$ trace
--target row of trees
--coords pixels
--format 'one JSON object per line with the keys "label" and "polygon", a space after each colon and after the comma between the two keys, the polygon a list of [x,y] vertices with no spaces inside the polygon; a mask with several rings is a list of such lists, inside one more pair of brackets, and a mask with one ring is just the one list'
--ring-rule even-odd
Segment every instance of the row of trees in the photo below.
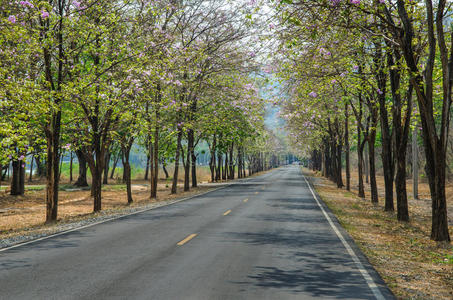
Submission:
{"label": "row of trees", "polygon": [[438,241],[450,241],[447,213],[447,201],[445,191],[447,156],[453,74],[453,65],[450,8],[447,1],[370,0],[366,1],[333,0],[315,1],[294,1],[282,1],[276,6],[281,24],[279,32],[280,48],[280,76],[286,82],[290,99],[285,102],[285,114],[296,148],[311,157],[313,167],[320,169],[341,188],[345,184],[342,178],[342,166],[346,164],[346,188],[350,189],[350,148],[356,149],[358,158],[359,196],[364,197],[363,170],[365,148],[368,147],[370,174],[371,202],[378,203],[378,194],[376,180],[376,145],[380,144],[385,185],[385,211],[394,211],[394,189],[396,193],[397,218],[401,221],[409,221],[409,216],[406,186],[407,169],[406,162],[407,145],[411,132],[414,138],[420,128],[426,163],[425,171],[429,184],[432,202],[432,222],[431,239]]}
{"label": "row of trees", "polygon": [[269,152],[275,144],[264,144],[268,135],[263,126],[264,104],[258,93],[260,82],[249,75],[257,69],[250,48],[241,47],[241,40],[256,43],[250,33],[250,20],[244,16],[254,7],[229,1],[129,0],[80,0],[16,1],[0,0],[0,168],[12,163],[13,168],[12,191],[15,195],[23,193],[25,158],[31,155],[46,168],[46,222],[54,222],[57,218],[61,155],[63,151],[76,152],[82,171],[88,165],[92,178],[93,211],[100,211],[102,207],[102,175],[107,172],[111,154],[116,147],[121,150],[127,186],[128,203],[132,202],[129,155],[134,144],[140,144],[147,153],[150,184],[150,197],[156,198],[159,164],[170,161],[175,163],[171,193],[177,193],[180,162],[184,169],[184,190],[197,185],[195,148],[202,139],[210,145],[212,180],[219,180],[223,169],[226,177],[232,178],[237,164],[239,177],[244,177],[247,159],[250,174],[270,165],[271,156],[263,157],[263,152]]}

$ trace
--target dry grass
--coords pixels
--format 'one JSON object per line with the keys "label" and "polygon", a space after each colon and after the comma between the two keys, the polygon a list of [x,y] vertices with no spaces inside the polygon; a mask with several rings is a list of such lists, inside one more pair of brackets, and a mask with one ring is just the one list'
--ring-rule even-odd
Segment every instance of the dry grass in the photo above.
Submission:
{"label": "dry grass", "polygon": [[[431,215],[429,199],[429,190],[425,184],[421,185],[420,190],[423,200],[409,199],[411,221],[406,224],[397,221],[395,213],[383,212],[383,188],[379,189],[381,203],[377,206],[371,204],[369,198],[363,199],[357,197],[357,191],[348,192],[343,189],[340,193],[334,184],[316,174],[310,173],[316,177],[315,185],[319,194],[339,219],[344,228],[348,231],[395,294],[401,299],[453,299],[453,247],[449,244],[432,242],[430,238]],[[378,177],[378,186],[383,187],[383,177]],[[357,177],[352,183],[355,188]],[[453,226],[450,226],[450,232],[453,232]],[[449,198],[450,207],[453,201]],[[448,190],[453,189],[449,185]]]}

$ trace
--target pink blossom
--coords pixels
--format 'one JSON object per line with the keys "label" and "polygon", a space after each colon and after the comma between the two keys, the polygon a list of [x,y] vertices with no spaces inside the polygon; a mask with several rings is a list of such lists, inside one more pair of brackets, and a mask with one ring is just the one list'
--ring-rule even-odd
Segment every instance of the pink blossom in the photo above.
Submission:
{"label": "pink blossom", "polygon": [[29,1],[21,1],[19,2],[21,6],[27,7],[34,8],[34,5]]}
{"label": "pink blossom", "polygon": [[49,17],[49,13],[48,12],[43,10],[42,12],[41,10],[41,16],[44,20],[45,19]]}
{"label": "pink blossom", "polygon": [[14,24],[16,23],[16,17],[13,15],[12,15],[8,17],[8,21]]}
{"label": "pink blossom", "polygon": [[312,98],[317,98],[318,96],[319,95],[315,92],[313,91],[309,93],[309,96],[314,97]]}

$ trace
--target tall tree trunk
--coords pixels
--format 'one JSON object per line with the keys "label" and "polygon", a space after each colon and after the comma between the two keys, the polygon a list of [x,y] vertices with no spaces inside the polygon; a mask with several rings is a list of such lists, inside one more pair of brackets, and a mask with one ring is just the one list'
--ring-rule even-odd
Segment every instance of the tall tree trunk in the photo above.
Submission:
{"label": "tall tree trunk", "polygon": [[127,196],[127,201],[129,205],[133,203],[132,191],[131,186],[131,175],[130,156],[130,152],[132,147],[133,141],[129,141],[125,144],[127,145],[122,144],[123,162],[124,174],[126,186]]}
{"label": "tall tree trunk", "polygon": [[383,55],[381,42],[375,44],[375,49],[374,62],[376,69],[376,75],[375,75],[379,90],[378,96],[380,121],[382,150],[381,155],[383,166],[385,193],[385,211],[394,211],[393,187],[394,167],[393,150],[392,137],[388,115],[386,101],[387,74],[384,70],[384,65],[385,59]]}
{"label": "tall tree trunk", "polygon": [[117,165],[118,162],[122,153],[119,153],[114,157],[112,169],[110,175],[110,179],[113,179],[114,177],[115,172]]}
{"label": "tall tree trunk", "polygon": [[[31,155],[31,159],[30,168],[29,180],[28,180],[31,184],[33,177],[33,169],[34,159],[34,155]],[[1,176],[1,171],[2,169],[0,164],[0,166],[0,178]],[[0,180],[1,182],[1,178]]]}
{"label": "tall tree trunk", "polygon": [[227,153],[225,154],[224,165],[222,175],[222,180],[227,180],[228,166],[228,155]]}
{"label": "tall tree trunk", "polygon": [[162,167],[165,175],[165,179],[168,180],[169,176],[168,170],[166,169],[167,163],[165,160],[162,160]]}
{"label": "tall tree trunk", "polygon": [[[451,112],[453,76],[453,56],[447,46],[444,28],[445,19],[448,15],[446,9],[447,1],[438,1],[436,15],[432,1],[425,1],[426,18],[424,20],[427,34],[428,48],[424,72],[420,72],[418,58],[419,54],[414,45],[414,36],[413,21],[407,11],[405,1],[397,1],[398,9],[398,14],[401,19],[402,28],[397,35],[409,71],[411,82],[416,92],[422,125],[427,168],[426,167],[432,201],[432,219],[431,240],[450,242],[447,212],[447,206],[445,190],[446,152],[448,140],[449,126]],[[434,73],[437,57],[441,63],[442,71],[442,84],[443,94],[440,119],[434,116]],[[439,53],[435,52],[439,49]]]}
{"label": "tall tree trunk", "polygon": [[242,178],[242,172],[243,166],[242,157],[241,148],[239,145],[237,151],[238,149],[237,159],[238,163],[237,176],[238,178]]}
{"label": "tall tree trunk", "polygon": [[220,151],[217,151],[217,160],[216,177],[216,181],[221,180],[221,170],[223,162],[222,157],[222,153],[221,155]]}
{"label": "tall tree trunk", "polygon": [[102,207],[102,176],[104,169],[105,157],[105,153],[107,150],[109,145],[105,142],[107,141],[102,142],[101,136],[97,131],[96,126],[93,129],[93,144],[94,153],[90,152],[85,152],[86,157],[92,176],[92,186],[91,188],[93,200],[93,211],[97,212],[101,211]]}
{"label": "tall tree trunk", "polygon": [[59,176],[61,176],[62,172],[62,168],[64,160],[65,155],[64,150],[61,154],[60,158],[59,169]]}
{"label": "tall tree trunk", "polygon": [[110,151],[107,151],[105,155],[104,169],[103,180],[103,184],[108,184],[108,181],[109,167],[111,155]]}
{"label": "tall tree trunk", "polygon": [[247,177],[246,170],[246,155],[244,150],[242,147],[243,152],[242,150],[242,155],[243,171],[243,178]]}
{"label": "tall tree trunk", "polygon": [[178,128],[177,140],[177,144],[175,156],[175,166],[174,170],[172,186],[171,190],[171,194],[176,194],[177,192],[177,185],[179,168],[180,160],[181,145],[182,135],[182,129],[180,128]]}
{"label": "tall tree trunk", "polygon": [[185,163],[183,163],[184,167],[184,191],[189,191],[190,187],[190,164],[191,158],[190,153],[188,150],[187,153],[185,157],[184,156],[184,151],[183,154],[183,160],[185,160]]}
{"label": "tall tree trunk", "polygon": [[78,177],[77,181],[73,184],[75,185],[73,186],[84,187],[88,186],[87,177],[87,164],[86,159],[82,151],[80,150],[76,150],[75,152],[77,157],[79,166]]}
{"label": "tall tree trunk", "polygon": [[364,159],[363,155],[365,143],[365,141],[361,142],[360,139],[360,130],[358,133],[358,181],[358,196],[362,198],[365,198],[364,184],[363,179],[363,165]]}
{"label": "tall tree trunk", "polygon": [[191,171],[192,187],[197,187],[196,164],[196,162],[197,158],[195,154],[195,146],[194,133],[193,129],[189,129],[188,134],[188,149],[191,159]]}
{"label": "tall tree trunk", "polygon": [[351,176],[350,171],[350,155],[349,134],[349,114],[348,110],[349,106],[346,102],[345,107],[345,123],[344,127],[345,127],[344,139],[345,145],[344,144],[345,149],[346,179],[346,190],[350,191],[350,180]]}
{"label": "tall tree trunk", "polygon": [[44,163],[39,155],[38,154],[35,158],[36,165],[37,171],[36,173],[39,178],[46,175],[46,171],[47,169],[45,160]]}
{"label": "tall tree trunk", "polygon": [[211,149],[210,164],[211,180],[211,182],[214,182],[215,180],[215,167],[216,169],[215,151],[212,151]]}
{"label": "tall tree trunk", "polygon": [[149,172],[150,165],[149,167],[150,161],[150,155],[149,153],[147,154],[146,165],[144,179],[144,180],[148,180],[150,178],[148,177],[149,175],[148,176]]}
{"label": "tall tree trunk", "polygon": [[230,175],[229,179],[233,180],[235,175],[234,164],[234,157],[233,159],[234,151],[234,145],[232,142],[231,147],[229,152],[230,152],[229,164],[230,166],[229,175]]}
{"label": "tall tree trunk", "polygon": [[369,160],[370,162],[369,153],[369,148],[368,141],[365,145],[364,158],[364,165],[365,181],[368,185],[370,183],[369,179],[370,175],[370,169]]}
{"label": "tall tree trunk", "polygon": [[46,129],[47,151],[47,167],[46,178],[47,182],[46,189],[46,223],[51,223],[57,221],[58,207],[59,170],[60,148],[61,111],[60,109],[52,113],[51,120]]}
{"label": "tall tree trunk", "polygon": [[[400,221],[409,221],[409,216],[406,186],[406,154],[410,128],[410,123],[412,108],[412,93],[413,87],[410,83],[405,98],[406,110],[404,120],[402,116],[403,110],[403,105],[400,93],[400,72],[398,66],[394,62],[393,55],[389,53],[388,56],[388,60],[393,102],[393,129],[395,137],[395,143],[396,171],[395,183],[397,200],[397,219]],[[393,202],[391,207],[386,200],[386,211],[393,210]],[[400,60],[399,50],[393,51],[396,56],[396,61]]]}
{"label": "tall tree trunk", "polygon": [[[370,174],[371,196],[371,202],[374,203],[378,203],[378,194],[376,178],[375,157],[375,147],[376,131],[373,129],[371,129],[368,139],[368,152],[369,158]],[[373,122],[375,125],[377,124]]]}
{"label": "tall tree trunk", "polygon": [[24,195],[25,169],[23,166],[23,161],[17,160],[13,160],[12,163],[12,175],[11,186],[10,195],[18,196],[19,195]]}
{"label": "tall tree trunk", "polygon": [[[43,42],[43,63],[44,67],[47,91],[53,94],[51,107],[50,118],[44,129],[47,144],[46,187],[46,224],[57,221],[58,203],[59,173],[60,143],[60,136],[62,112],[60,108],[62,100],[61,89],[64,79],[64,72],[63,68],[65,59],[63,36],[64,14],[63,3],[59,1],[59,8],[56,12],[59,18],[55,26],[50,27],[50,20],[45,20],[41,22],[41,36],[47,37],[51,34],[55,34],[57,43],[56,49],[50,49],[49,45]],[[53,56],[57,63],[53,66]],[[51,52],[55,50],[55,53]]]}
{"label": "tall tree trunk", "polygon": [[400,221],[409,221],[409,217],[407,197],[406,186],[406,151],[399,151],[397,154],[397,169],[395,181],[395,185],[397,196],[397,219]]}
{"label": "tall tree trunk", "polygon": [[418,129],[416,125],[412,133],[412,170],[413,190],[413,196],[414,200],[419,198],[418,191],[418,179],[419,175],[418,160],[418,154],[417,135],[417,131]]}
{"label": "tall tree trunk", "polygon": [[[154,137],[153,146],[150,153],[152,153],[150,161],[150,167],[151,173],[150,171],[151,183],[150,181],[151,187],[151,198],[156,198],[157,196],[158,173],[159,164],[159,126],[156,122],[156,124],[154,132]],[[157,110],[156,111],[156,120],[158,120],[159,116]]]}
{"label": "tall tree trunk", "polygon": [[343,181],[342,178],[342,151],[343,145],[340,143],[338,143],[336,148],[337,148],[336,160],[337,168],[337,187],[340,188],[344,187]]}
{"label": "tall tree trunk", "polygon": [[[70,151],[70,168],[69,172],[70,182],[71,184],[73,180],[73,151]],[[32,161],[33,163],[33,158]]]}
{"label": "tall tree trunk", "polygon": [[217,144],[216,134],[214,134],[213,137],[213,142],[210,149],[210,164],[211,178],[211,182],[214,182],[216,179],[215,173],[216,167],[216,157],[215,155]]}
{"label": "tall tree trunk", "polygon": [[99,167],[95,166],[92,167],[94,168],[90,168],[92,175],[92,186],[93,206],[93,212],[97,212],[101,211],[102,207],[102,200],[101,196],[102,184],[102,171],[99,170]]}

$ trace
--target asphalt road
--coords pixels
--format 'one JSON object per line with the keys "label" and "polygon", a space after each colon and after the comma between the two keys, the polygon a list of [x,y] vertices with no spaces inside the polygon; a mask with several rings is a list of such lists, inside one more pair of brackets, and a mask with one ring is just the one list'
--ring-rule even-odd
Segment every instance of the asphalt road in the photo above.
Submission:
{"label": "asphalt road", "polygon": [[324,204],[315,199],[306,181],[297,166],[287,166],[258,177],[246,180],[186,201],[86,228],[0,252],[0,299],[246,299],[393,299],[393,296]]}

